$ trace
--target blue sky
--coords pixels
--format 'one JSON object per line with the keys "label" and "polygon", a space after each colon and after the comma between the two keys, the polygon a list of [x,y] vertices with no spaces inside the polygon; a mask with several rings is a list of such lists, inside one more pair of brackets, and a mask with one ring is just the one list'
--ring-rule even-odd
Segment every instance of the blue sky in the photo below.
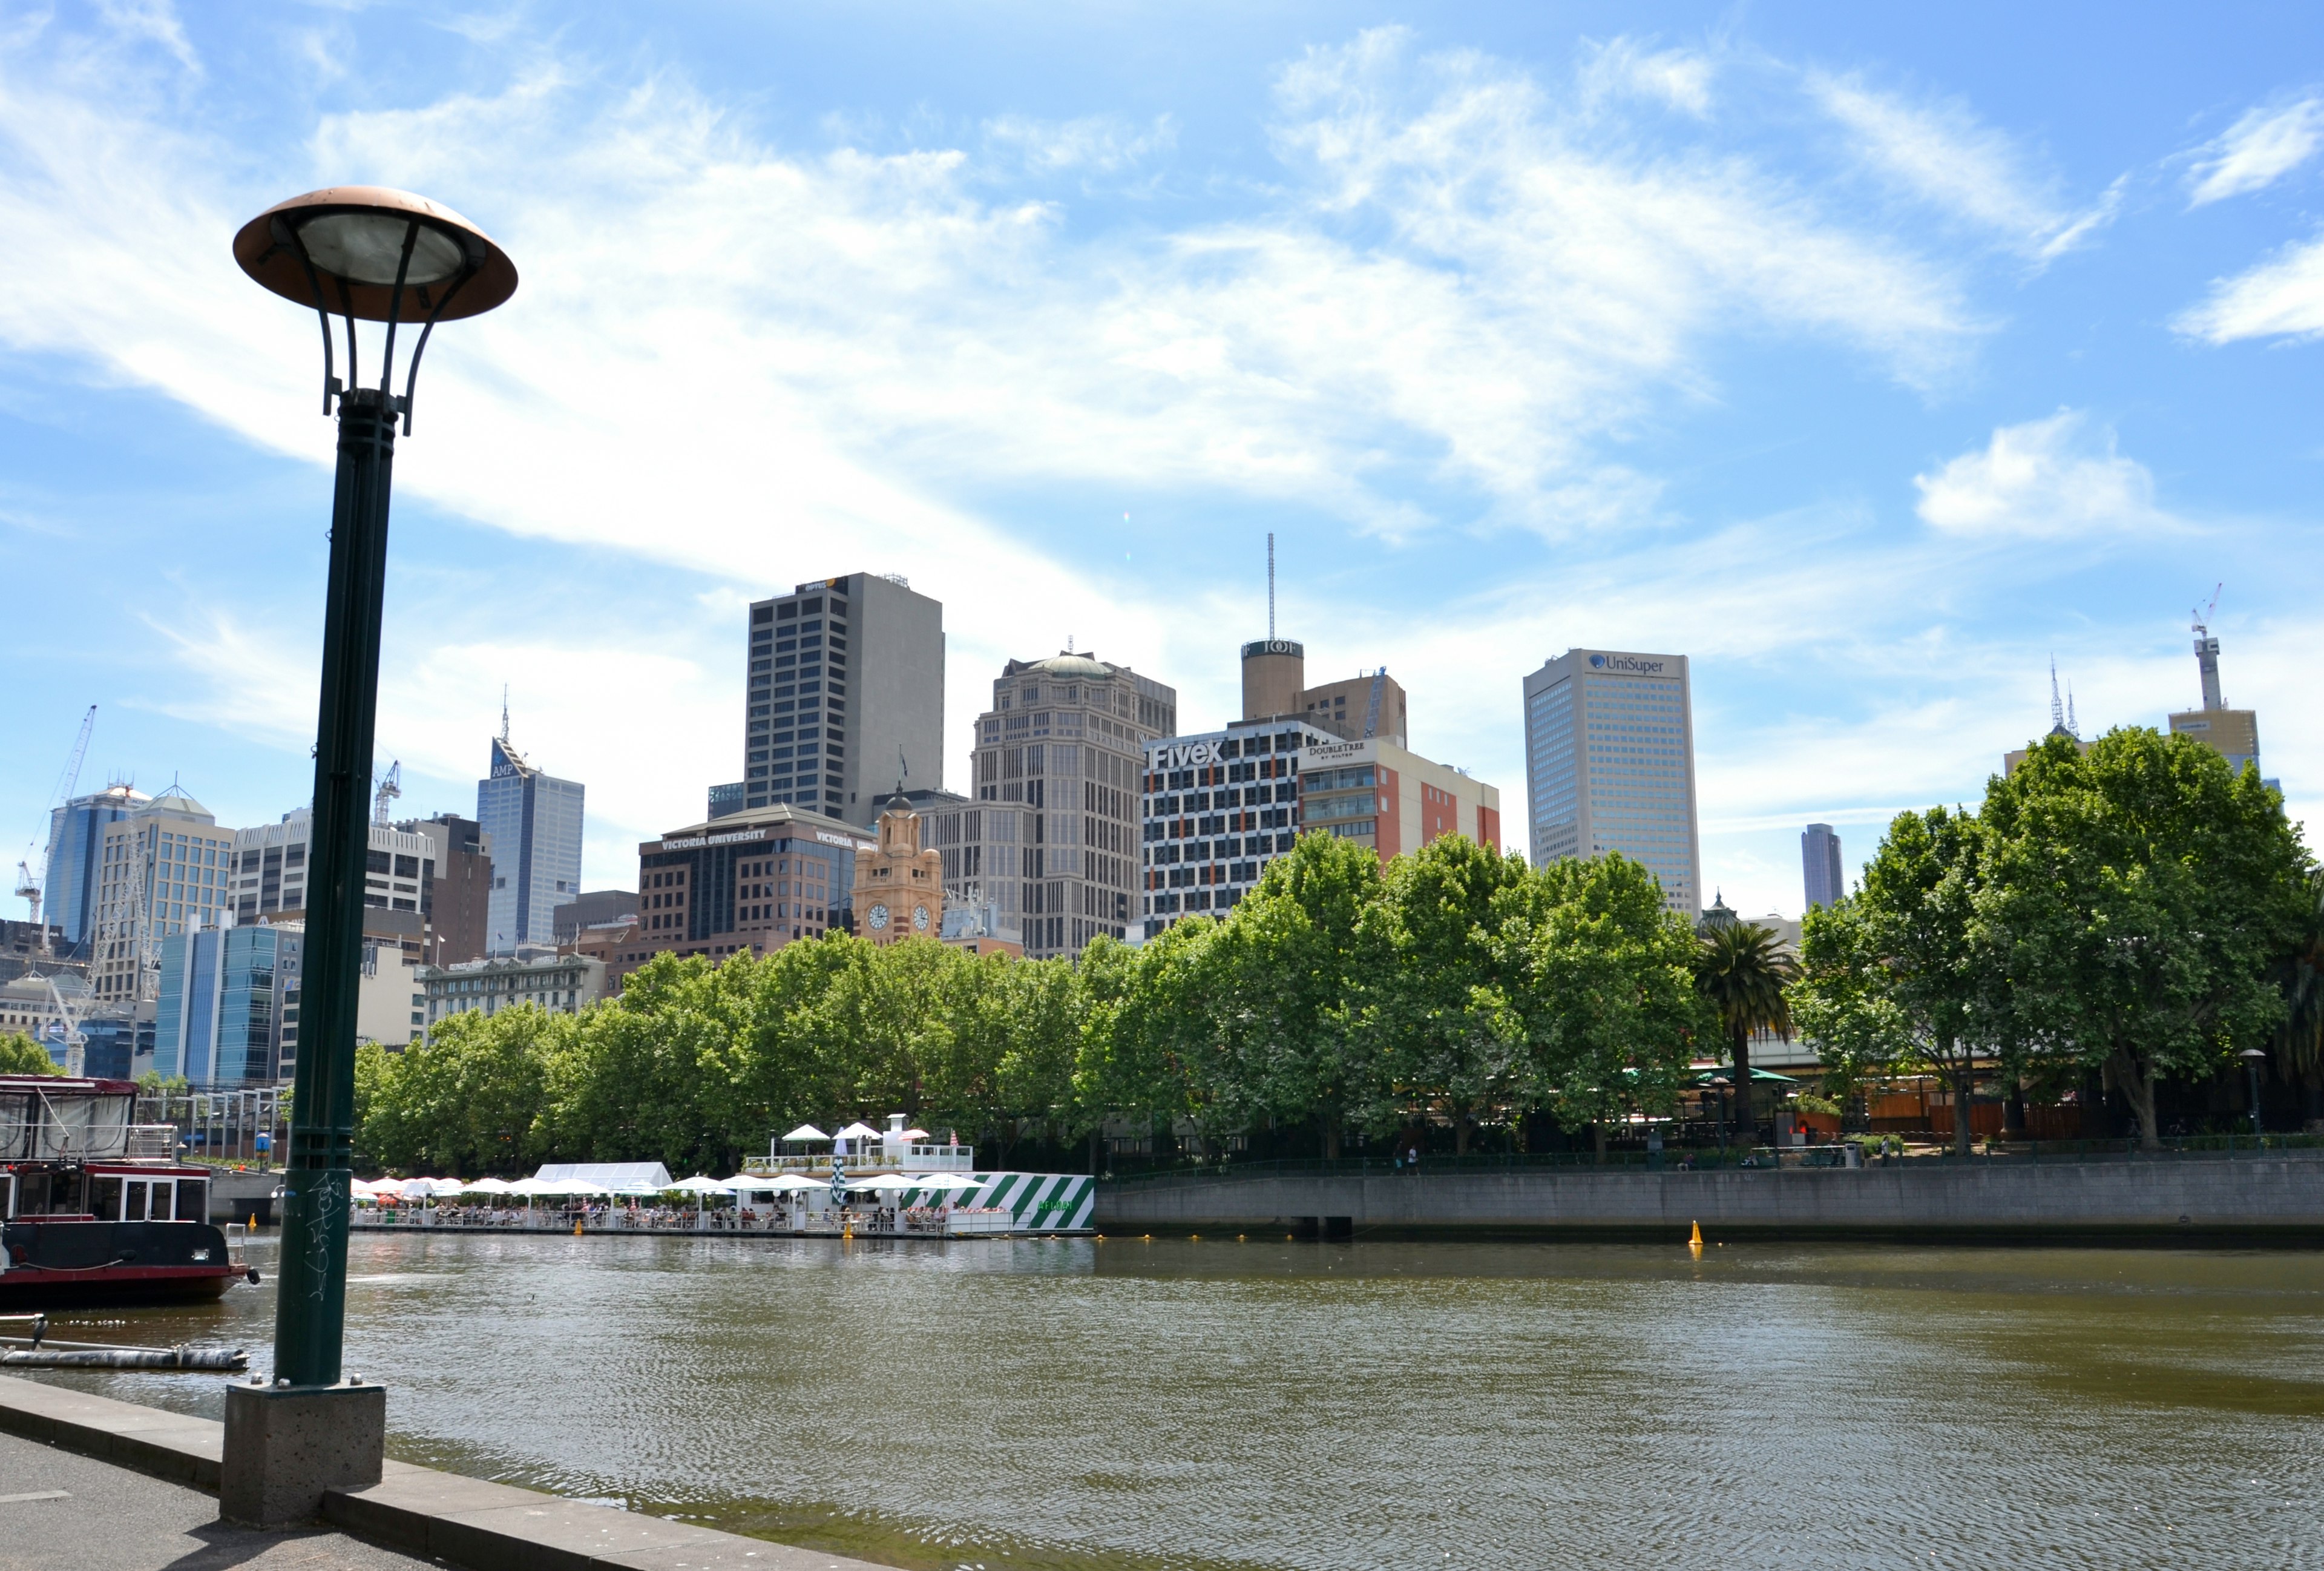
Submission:
{"label": "blue sky", "polygon": [[2213,593],[2229,702],[2258,708],[2264,760],[2303,820],[2324,800],[2316,670],[2324,302],[2324,16],[2301,7],[1418,6],[761,5],[200,7],[125,1],[0,9],[0,578],[6,583],[6,862],[31,843],[82,709],[101,707],[84,782],[181,783],[234,826],[270,820],[307,798],[330,450],[312,322],[232,268],[231,233],[274,199],[332,182],[418,189],[493,232],[524,273],[508,308],[438,336],[399,461],[379,756],[401,760],[408,811],[469,810],[506,683],[520,747],[589,789],[588,883],[631,885],[636,840],[699,817],[706,785],[738,777],[745,603],[811,576],[893,570],[946,603],[950,783],[999,662],[1075,644],[1173,682],[1189,730],[1233,711],[1237,642],[1264,631],[1263,535],[1278,534],[1283,633],[1305,640],[1312,680],[1386,664],[1410,689],[1414,746],[1499,785],[1511,840],[1523,844],[1522,674],[1573,644],[1692,655],[1706,881],[1747,912],[1800,909],[1799,827],[1838,823],[1853,867],[1898,808],[1976,799],[2002,752],[2046,727],[2053,656],[2086,735],[2196,703],[2188,611]]}

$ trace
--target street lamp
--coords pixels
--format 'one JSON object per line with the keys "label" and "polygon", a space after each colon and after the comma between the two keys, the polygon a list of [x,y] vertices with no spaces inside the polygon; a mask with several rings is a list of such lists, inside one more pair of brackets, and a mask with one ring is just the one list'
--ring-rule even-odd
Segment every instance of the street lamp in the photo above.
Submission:
{"label": "street lamp", "polygon": [[2262,1064],[2268,1056],[2264,1050],[2255,1048],[2247,1048],[2239,1054],[2247,1070],[2252,1129],[2255,1138],[2262,1136],[2259,1070]]}
{"label": "street lamp", "polygon": [[[304,1012],[283,1178],[285,1187],[272,1388],[230,1387],[221,1513],[269,1527],[314,1517],[324,1489],[379,1477],[384,1406],[381,1388],[341,1382],[346,1265],[352,1159],[354,1068],[378,668],[392,464],[398,419],[409,435],[418,365],[438,321],[478,315],[506,301],[518,283],[510,258],[466,218],[414,194],[383,188],[351,186],[317,190],[278,204],[244,225],[232,243],[235,262],[263,287],[318,312],[324,349],[323,412],[339,417],[318,713],[302,982]],[[361,384],[356,320],[385,323],[377,386]],[[398,327],[421,323],[399,395],[393,386]],[[336,374],[333,315],[345,322],[346,378]],[[317,1427],[340,1437],[338,1446],[312,1444]]]}

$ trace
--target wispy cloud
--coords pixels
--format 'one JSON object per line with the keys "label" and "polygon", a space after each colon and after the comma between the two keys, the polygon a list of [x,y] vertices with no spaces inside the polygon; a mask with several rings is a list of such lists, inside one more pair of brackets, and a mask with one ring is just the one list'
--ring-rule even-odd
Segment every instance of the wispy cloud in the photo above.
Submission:
{"label": "wispy cloud", "polygon": [[2245,113],[2227,131],[2202,150],[2188,172],[2190,208],[2266,188],[2306,162],[2324,141],[2324,97],[2311,95],[2287,105],[2256,107]]}
{"label": "wispy cloud", "polygon": [[2285,246],[2275,257],[2234,277],[2216,282],[2207,299],[2176,317],[2172,325],[2181,334],[2216,345],[2262,337],[2309,337],[2324,333],[2324,237]]}
{"label": "wispy cloud", "polygon": [[1647,42],[1626,37],[1584,43],[1577,72],[1585,106],[1620,97],[1640,97],[1699,118],[1709,116],[1711,107],[1711,85],[1716,70],[1710,54],[1685,49],[1655,50]]}
{"label": "wispy cloud", "polygon": [[1078,171],[1111,174],[1136,166],[1176,146],[1176,128],[1170,116],[1162,115],[1142,128],[1116,116],[1090,116],[1061,121],[1046,121],[1020,116],[1004,116],[985,122],[984,134],[989,144],[1020,160],[1027,169],[1042,173]]}
{"label": "wispy cloud", "polygon": [[2120,181],[2089,207],[2076,208],[2058,200],[2055,179],[2037,176],[2015,139],[1978,120],[1965,106],[1949,101],[1920,102],[1877,90],[1858,77],[1810,71],[1805,79],[1810,97],[1855,136],[1858,152],[1868,163],[1923,200],[1993,234],[2012,249],[2043,264],[2084,242],[2112,217],[2119,199]]}
{"label": "wispy cloud", "polygon": [[2048,419],[1996,429],[1987,448],[1953,457],[1933,473],[1914,477],[1921,496],[1917,513],[1931,526],[1956,536],[2059,540],[2098,533],[2178,527],[2155,504],[2153,476],[2145,467],[2116,451],[2111,430],[2094,438],[2083,413],[2063,410]]}

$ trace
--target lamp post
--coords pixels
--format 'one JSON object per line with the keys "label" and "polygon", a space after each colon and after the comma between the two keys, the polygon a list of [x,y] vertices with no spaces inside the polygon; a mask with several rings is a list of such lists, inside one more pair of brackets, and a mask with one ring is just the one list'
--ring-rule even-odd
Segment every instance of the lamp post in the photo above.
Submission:
{"label": "lamp post", "polygon": [[1720,1148],[1722,1153],[1728,1149],[1729,1140],[1728,1108],[1727,1092],[1730,1083],[1726,1076],[1719,1075],[1712,1077],[1711,1084],[1718,1088],[1720,1102],[1720,1118],[1719,1123]]}
{"label": "lamp post", "polygon": [[[464,217],[412,194],[377,187],[337,187],[290,199],[254,217],[234,238],[235,261],[260,285],[318,313],[324,351],[322,412],[338,420],[312,808],[300,1042],[283,1176],[285,1192],[274,1354],[273,1408],[355,1391],[365,1401],[331,1400],[302,1418],[254,1402],[253,1387],[230,1387],[221,1513],[267,1527],[313,1518],[325,1488],[343,1487],[346,1476],[377,1478],[384,1407],[380,1389],[340,1382],[352,1153],[354,1062],[390,484],[397,421],[410,433],[418,365],[438,321],[478,315],[504,302],[516,290],[517,272],[505,254]],[[362,385],[356,321],[384,323],[377,386]],[[399,395],[393,388],[398,328],[420,323]],[[336,374],[333,315],[343,319],[346,377]],[[345,1432],[342,1446],[311,1445],[316,1424]]]}
{"label": "lamp post", "polygon": [[2240,1053],[2247,1071],[2252,1131],[2255,1138],[2262,1136],[2259,1070],[2261,1065],[2268,1056],[2264,1050],[2248,1047]]}

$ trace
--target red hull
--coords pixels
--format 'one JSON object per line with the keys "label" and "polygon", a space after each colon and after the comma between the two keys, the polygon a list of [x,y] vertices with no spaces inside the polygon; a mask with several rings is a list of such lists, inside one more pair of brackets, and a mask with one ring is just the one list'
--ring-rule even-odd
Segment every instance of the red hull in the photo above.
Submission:
{"label": "red hull", "polygon": [[0,1275],[0,1312],[35,1309],[195,1301],[218,1298],[244,1271],[233,1265],[205,1264],[197,1266],[108,1267],[70,1271],[46,1271],[18,1267]]}

